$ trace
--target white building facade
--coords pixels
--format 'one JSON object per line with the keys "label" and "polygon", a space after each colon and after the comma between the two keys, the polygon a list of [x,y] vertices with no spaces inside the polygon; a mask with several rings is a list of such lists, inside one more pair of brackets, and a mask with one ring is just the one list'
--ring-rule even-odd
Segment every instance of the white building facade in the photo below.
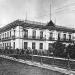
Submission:
{"label": "white building facade", "polygon": [[26,49],[28,48],[40,50],[48,50],[50,46],[51,45],[58,40],[60,40],[60,42],[62,42],[67,45],[71,43],[74,43],[75,39],[75,31],[74,29],[70,29],[62,27],[56,26],[51,20],[48,24],[44,25],[43,24],[41,25],[40,23],[36,23],[27,21],[26,22],[17,20],[11,23],[12,24],[7,25],[4,27],[0,29],[0,48],[7,49],[5,48],[18,49],[16,48],[21,49]]}

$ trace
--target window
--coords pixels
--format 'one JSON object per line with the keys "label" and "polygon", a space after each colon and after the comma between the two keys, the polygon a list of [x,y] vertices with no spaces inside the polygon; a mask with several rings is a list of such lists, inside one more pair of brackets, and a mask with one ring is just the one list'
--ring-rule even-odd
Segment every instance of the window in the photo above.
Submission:
{"label": "window", "polygon": [[33,42],[32,45],[32,49],[35,49],[35,42]]}
{"label": "window", "polygon": [[0,41],[1,39],[1,34],[0,36]]}
{"label": "window", "polygon": [[51,49],[53,48],[51,43],[49,43],[48,46],[48,50],[53,51]]}
{"label": "window", "polygon": [[33,29],[32,38],[36,38],[36,31],[34,30]]}
{"label": "window", "polygon": [[58,40],[60,40],[60,33],[58,33]]}
{"label": "window", "polygon": [[50,32],[50,38],[48,39],[52,40],[53,38],[53,34],[54,33]]}
{"label": "window", "polygon": [[14,37],[15,35],[15,29],[14,31]]}
{"label": "window", "polygon": [[4,47],[4,42],[3,44],[3,49]]}
{"label": "window", "polygon": [[29,37],[28,36],[28,30],[25,30],[24,35],[25,38]]}
{"label": "window", "polygon": [[66,34],[63,35],[63,40],[66,40]]}
{"label": "window", "polygon": [[69,42],[71,39],[71,35],[69,33]]}
{"label": "window", "polygon": [[3,40],[4,38],[4,33],[3,35]]}
{"label": "window", "polygon": [[6,32],[5,34],[5,39],[6,37]]}
{"label": "window", "polygon": [[44,38],[43,37],[43,31],[41,31],[40,34],[40,39]]}
{"label": "window", "polygon": [[10,41],[9,46],[11,49],[11,43]]}
{"label": "window", "polygon": [[7,32],[7,37],[9,37],[9,32]]}
{"label": "window", "polygon": [[8,44],[7,42],[7,46],[8,48]]}
{"label": "window", "polygon": [[43,43],[40,43],[40,49],[43,49]]}
{"label": "window", "polygon": [[13,42],[13,49],[15,49],[15,42]]}
{"label": "window", "polygon": [[11,36],[11,30],[10,32],[10,38]]}
{"label": "window", "polygon": [[6,47],[6,42],[5,44],[5,49]]}
{"label": "window", "polygon": [[24,42],[24,49],[28,49],[27,48],[28,43],[26,42]]}

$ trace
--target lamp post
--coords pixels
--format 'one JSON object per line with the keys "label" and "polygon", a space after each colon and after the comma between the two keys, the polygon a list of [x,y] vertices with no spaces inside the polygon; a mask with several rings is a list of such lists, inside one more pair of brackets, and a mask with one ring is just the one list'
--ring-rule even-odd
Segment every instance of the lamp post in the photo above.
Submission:
{"label": "lamp post", "polygon": [[54,54],[54,48],[53,50],[53,67],[55,63]]}
{"label": "lamp post", "polygon": [[70,58],[69,51],[67,55],[68,57],[68,70],[70,70]]}
{"label": "lamp post", "polygon": [[33,61],[33,48],[32,50],[32,63]]}
{"label": "lamp post", "polygon": [[42,61],[42,49],[41,52],[41,64],[43,64]]}

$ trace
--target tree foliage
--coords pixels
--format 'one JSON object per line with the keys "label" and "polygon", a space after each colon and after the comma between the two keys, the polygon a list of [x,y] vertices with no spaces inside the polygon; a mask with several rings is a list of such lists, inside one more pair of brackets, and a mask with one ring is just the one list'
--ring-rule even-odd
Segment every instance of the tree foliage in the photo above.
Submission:
{"label": "tree foliage", "polygon": [[65,45],[58,41],[53,44],[54,51],[54,55],[60,57],[64,57],[64,53]]}

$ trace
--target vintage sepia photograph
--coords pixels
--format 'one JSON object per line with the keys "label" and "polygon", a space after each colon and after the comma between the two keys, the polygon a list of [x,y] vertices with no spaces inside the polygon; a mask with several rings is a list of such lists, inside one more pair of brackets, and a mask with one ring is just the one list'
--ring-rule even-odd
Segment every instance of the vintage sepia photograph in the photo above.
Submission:
{"label": "vintage sepia photograph", "polygon": [[0,0],[0,75],[75,75],[75,0]]}

